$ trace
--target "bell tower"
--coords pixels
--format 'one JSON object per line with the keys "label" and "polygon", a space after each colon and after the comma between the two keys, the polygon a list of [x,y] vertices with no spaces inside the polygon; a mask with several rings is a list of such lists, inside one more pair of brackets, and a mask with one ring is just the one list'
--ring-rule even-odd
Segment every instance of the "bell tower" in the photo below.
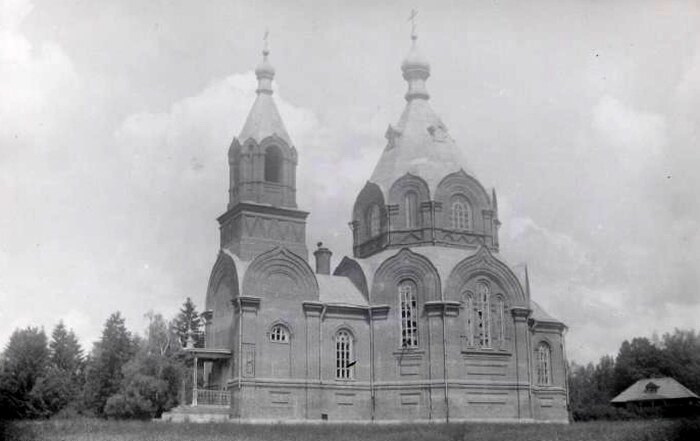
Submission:
{"label": "bell tower", "polygon": [[276,71],[268,60],[269,50],[265,47],[262,61],[255,70],[258,82],[257,95],[240,135],[233,140],[228,152],[229,168],[229,200],[226,212],[218,218],[221,234],[221,248],[226,248],[244,260],[251,260],[262,253],[276,247],[284,247],[306,260],[308,256],[305,231],[307,212],[298,210],[296,202],[296,178],[297,152],[288,134],[273,98],[272,82]]}

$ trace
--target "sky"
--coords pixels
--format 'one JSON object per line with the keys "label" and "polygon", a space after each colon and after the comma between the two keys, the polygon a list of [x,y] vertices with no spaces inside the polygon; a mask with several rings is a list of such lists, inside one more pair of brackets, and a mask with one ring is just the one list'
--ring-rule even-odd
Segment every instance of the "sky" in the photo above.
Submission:
{"label": "sky", "polygon": [[310,211],[307,230],[309,249],[319,240],[332,249],[334,265],[351,252],[350,216],[354,199],[370,175],[385,144],[385,127],[397,121],[405,103],[400,64],[410,46],[409,10],[417,8],[418,45],[433,69],[427,85],[433,109],[440,115],[481,183],[498,191],[501,253],[509,263],[528,263],[533,298],[567,326],[568,359],[584,364],[615,353],[624,339],[699,327],[700,303],[700,165],[700,3],[696,1],[385,1],[284,1],[0,0],[0,346],[4,347],[14,329],[36,324],[50,331],[60,319],[74,329],[87,349],[98,338],[108,314],[121,310],[131,330],[142,332],[150,309],[171,318],[188,295],[202,308],[210,270],[218,253],[218,217],[227,204],[227,149],[242,127],[255,95],[254,67],[259,63],[265,29],[269,29],[270,61],[276,67],[275,98],[300,157],[297,175],[299,208]]}

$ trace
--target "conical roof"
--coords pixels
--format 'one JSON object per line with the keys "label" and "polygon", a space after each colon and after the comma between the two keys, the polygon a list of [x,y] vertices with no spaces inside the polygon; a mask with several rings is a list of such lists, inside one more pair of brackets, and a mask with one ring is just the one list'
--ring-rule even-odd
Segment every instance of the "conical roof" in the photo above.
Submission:
{"label": "conical roof", "polygon": [[407,103],[405,110],[396,126],[389,126],[386,135],[388,142],[371,176],[370,181],[380,186],[383,191],[387,191],[395,181],[407,173],[418,176],[426,181],[431,192],[435,190],[442,179],[451,173],[464,169],[466,173],[470,172],[464,167],[465,162],[459,149],[447,131],[446,127],[430,106],[427,100],[421,99],[413,99]]}
{"label": "conical roof", "polygon": [[268,60],[269,51],[266,48],[263,52],[263,59],[260,65],[256,69],[255,73],[258,80],[257,97],[249,113],[245,123],[238,138],[241,144],[252,138],[255,142],[259,143],[266,138],[275,135],[283,140],[290,147],[292,143],[273,98],[272,83],[275,73],[274,68]]}
{"label": "conical roof", "polygon": [[460,150],[448,132],[445,125],[432,109],[429,103],[429,96],[425,87],[425,81],[430,75],[430,65],[417,50],[414,37],[414,43],[402,66],[403,75],[408,83],[408,91],[406,95],[407,104],[397,124],[388,128],[386,135],[388,142],[382,155],[374,170],[370,180],[386,192],[396,180],[407,173],[419,176],[427,182],[432,193],[442,179],[451,173],[461,169],[470,174]]}

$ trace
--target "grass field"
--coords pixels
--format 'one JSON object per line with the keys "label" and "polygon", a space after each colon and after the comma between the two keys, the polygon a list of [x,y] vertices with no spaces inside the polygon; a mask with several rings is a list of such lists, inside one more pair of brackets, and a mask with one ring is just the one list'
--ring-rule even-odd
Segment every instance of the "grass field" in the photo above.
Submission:
{"label": "grass field", "polygon": [[675,420],[607,421],[575,423],[569,425],[539,424],[484,424],[478,423],[458,424],[410,425],[253,425],[227,423],[210,424],[149,422],[143,421],[111,421],[88,419],[71,420],[27,421],[13,424],[4,428],[4,440],[88,440],[92,441],[119,440],[176,441],[180,440],[301,441],[346,441],[403,440],[420,441],[424,440],[535,441],[613,440],[648,441],[700,441],[700,419],[688,420]]}

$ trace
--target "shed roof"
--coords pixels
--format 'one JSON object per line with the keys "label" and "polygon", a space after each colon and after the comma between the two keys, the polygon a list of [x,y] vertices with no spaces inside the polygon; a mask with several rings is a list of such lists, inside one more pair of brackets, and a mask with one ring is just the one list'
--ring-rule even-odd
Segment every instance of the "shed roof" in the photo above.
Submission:
{"label": "shed roof", "polygon": [[336,276],[320,274],[316,274],[320,296],[319,301],[323,303],[359,306],[368,306],[367,301],[358,289],[349,278],[342,276]]}
{"label": "shed roof", "polygon": [[691,398],[700,399],[700,397],[671,377],[664,377],[662,378],[649,378],[639,380],[611,400],[611,403],[620,403],[640,401],[678,399],[683,398]]}

